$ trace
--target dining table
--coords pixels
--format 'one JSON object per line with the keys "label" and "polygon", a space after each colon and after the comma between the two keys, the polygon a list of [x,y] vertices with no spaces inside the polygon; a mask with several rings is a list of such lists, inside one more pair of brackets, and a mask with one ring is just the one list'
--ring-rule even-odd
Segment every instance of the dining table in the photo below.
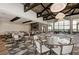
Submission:
{"label": "dining table", "polygon": [[52,48],[57,48],[55,47],[63,45],[65,44],[57,43],[59,44],[55,43],[57,44],[53,43],[55,44],[51,43],[53,44],[49,43],[45,43],[45,44],[50,50],[50,56],[52,53]]}
{"label": "dining table", "polygon": [[[70,44],[73,38],[71,37],[64,37],[59,35],[55,36],[57,35],[49,35],[43,36],[41,35],[39,36],[42,43],[43,44],[47,46],[50,50],[50,56],[52,53],[51,54],[52,48],[56,48],[58,46],[62,47],[60,46]],[[62,38],[61,39],[61,37],[62,37]]]}
{"label": "dining table", "polygon": [[[50,39],[44,44],[50,49],[50,56],[52,53],[52,48],[55,48],[59,46],[62,47],[60,46],[70,44],[70,40],[65,39],[67,38],[60,39],[59,37],[55,37],[55,39],[51,38],[49,38]],[[53,40],[49,41],[51,39]],[[53,35],[53,37],[54,37],[54,36]],[[54,41],[56,42],[53,42]]]}

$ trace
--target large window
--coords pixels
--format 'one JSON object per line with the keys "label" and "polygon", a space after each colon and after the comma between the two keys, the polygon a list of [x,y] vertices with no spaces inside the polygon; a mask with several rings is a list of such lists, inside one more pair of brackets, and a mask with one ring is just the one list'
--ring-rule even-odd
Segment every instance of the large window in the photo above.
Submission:
{"label": "large window", "polygon": [[63,26],[63,21],[59,21],[58,24],[59,28],[58,26],[59,31],[63,31],[64,27]]}
{"label": "large window", "polygon": [[55,27],[55,31],[58,31],[58,22],[56,22],[55,25],[54,29]]}
{"label": "large window", "polygon": [[62,20],[64,21],[59,21],[55,23],[55,30],[60,31],[68,31],[70,28],[70,22],[67,20]]}
{"label": "large window", "polygon": [[49,26],[48,24],[48,31],[52,31],[53,29],[53,24],[52,22]]}
{"label": "large window", "polygon": [[[69,32],[70,30],[70,20],[65,20],[61,21],[55,22],[55,28],[54,26],[55,30],[56,31],[60,31],[64,32],[62,31]],[[77,29],[77,21],[73,20],[73,31],[74,33]],[[52,26],[48,26],[48,30],[50,31],[53,30],[53,24],[52,22]],[[78,27],[79,29],[79,26]]]}
{"label": "large window", "polygon": [[70,22],[71,21],[67,20],[62,21],[64,22],[63,27],[64,25],[64,31],[67,32],[70,30]]}
{"label": "large window", "polygon": [[73,31],[76,31],[77,29],[77,21],[74,20],[73,23]]}

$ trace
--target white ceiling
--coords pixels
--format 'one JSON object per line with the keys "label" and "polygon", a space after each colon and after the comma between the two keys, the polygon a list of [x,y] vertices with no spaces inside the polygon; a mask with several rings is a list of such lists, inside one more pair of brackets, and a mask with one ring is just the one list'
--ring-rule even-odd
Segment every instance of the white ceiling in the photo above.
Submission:
{"label": "white ceiling", "polygon": [[7,22],[8,22],[16,16],[5,13],[1,11],[0,12],[0,21]]}
{"label": "white ceiling", "polygon": [[35,22],[44,23],[45,24],[49,24],[45,21],[43,21],[43,18],[37,18],[36,16],[37,14],[31,10],[27,11],[29,12],[24,12],[24,6],[21,4],[17,3],[13,3],[9,4],[10,3],[3,3],[5,4],[0,4],[0,11],[2,11],[6,13],[11,13],[9,14],[16,15],[18,17],[19,17],[31,20]]}
{"label": "white ceiling", "polygon": [[[9,21],[16,17],[16,16],[10,14],[0,11],[0,22],[11,22]],[[29,20],[22,18],[20,19],[19,19],[13,22],[16,23],[21,23]],[[31,23],[33,22],[28,22]]]}

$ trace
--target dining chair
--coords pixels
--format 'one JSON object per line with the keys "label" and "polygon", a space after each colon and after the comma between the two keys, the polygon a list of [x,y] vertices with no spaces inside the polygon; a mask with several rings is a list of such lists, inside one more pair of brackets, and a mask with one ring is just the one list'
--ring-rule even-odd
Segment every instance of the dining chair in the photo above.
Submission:
{"label": "dining chair", "polygon": [[49,52],[51,50],[48,48],[44,45],[43,45],[37,41],[36,40],[34,41],[35,43],[36,48],[35,48],[38,53],[41,54],[45,54]]}
{"label": "dining chair", "polygon": [[33,47],[35,47],[34,41],[39,39],[37,35],[34,35],[32,38]]}
{"label": "dining chair", "polygon": [[40,38],[36,35],[33,36],[34,40],[38,40]]}
{"label": "dining chair", "polygon": [[65,55],[69,54],[72,55],[73,53],[74,44],[69,44],[65,45],[60,45],[56,48],[52,48],[52,50],[55,54],[60,55]]}
{"label": "dining chair", "polygon": [[14,34],[14,35],[11,36],[16,40],[19,40],[19,35]]}

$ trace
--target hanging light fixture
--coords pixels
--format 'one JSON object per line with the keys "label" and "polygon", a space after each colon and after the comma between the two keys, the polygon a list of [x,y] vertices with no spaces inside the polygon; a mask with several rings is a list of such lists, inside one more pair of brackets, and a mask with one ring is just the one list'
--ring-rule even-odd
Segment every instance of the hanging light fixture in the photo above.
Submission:
{"label": "hanging light fixture", "polygon": [[55,18],[59,20],[64,20],[62,19],[66,16],[65,15],[64,13],[58,13]]}
{"label": "hanging light fixture", "polygon": [[66,7],[67,3],[54,3],[50,8],[51,11],[53,12],[57,12],[61,11]]}

